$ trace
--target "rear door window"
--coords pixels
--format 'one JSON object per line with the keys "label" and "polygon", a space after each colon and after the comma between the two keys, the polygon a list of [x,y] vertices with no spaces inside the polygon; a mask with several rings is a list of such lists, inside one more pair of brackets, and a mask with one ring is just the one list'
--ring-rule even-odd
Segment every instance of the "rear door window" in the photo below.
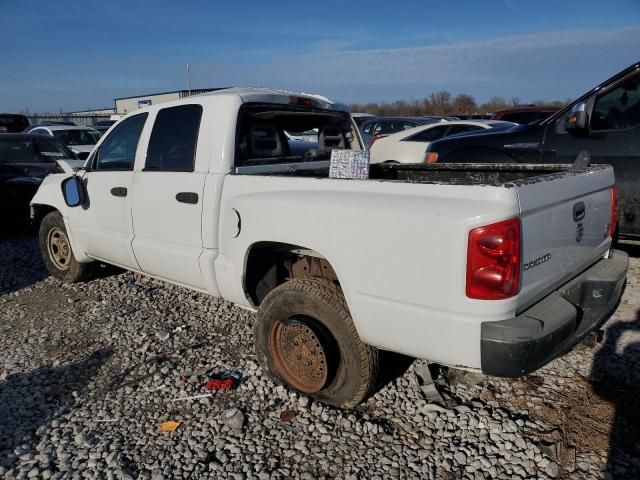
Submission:
{"label": "rear door window", "polygon": [[431,142],[440,139],[444,134],[448,127],[446,124],[442,126],[432,127],[424,130],[405,139],[405,141],[424,142]]}
{"label": "rear door window", "polygon": [[202,112],[202,106],[193,104],[167,108],[163,109],[158,112],[150,138],[145,166],[145,170],[156,171],[193,172],[194,168],[197,142]]}

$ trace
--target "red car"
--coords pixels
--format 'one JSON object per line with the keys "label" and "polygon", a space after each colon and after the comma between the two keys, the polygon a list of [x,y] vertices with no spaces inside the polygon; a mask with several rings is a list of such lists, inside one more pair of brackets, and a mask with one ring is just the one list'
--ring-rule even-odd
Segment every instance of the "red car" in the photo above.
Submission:
{"label": "red car", "polygon": [[560,107],[546,106],[528,106],[526,107],[517,107],[496,111],[492,117],[493,120],[500,120],[512,122],[520,124],[528,124],[540,120],[546,119],[554,113],[560,110]]}

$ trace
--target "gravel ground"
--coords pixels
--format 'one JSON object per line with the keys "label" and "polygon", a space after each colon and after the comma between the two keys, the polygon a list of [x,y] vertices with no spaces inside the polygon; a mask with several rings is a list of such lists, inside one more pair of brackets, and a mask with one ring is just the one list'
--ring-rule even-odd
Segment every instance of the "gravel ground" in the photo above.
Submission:
{"label": "gravel ground", "polygon": [[[531,376],[516,381],[482,378],[475,385],[472,376],[458,375],[446,389],[459,405],[447,410],[427,403],[418,388],[414,368],[425,363],[419,360],[354,411],[343,411],[321,405],[275,384],[259,369],[252,347],[253,314],[223,301],[129,273],[104,272],[101,278],[85,284],[66,286],[47,276],[39,258],[36,239],[25,233],[4,234],[0,241],[0,476],[4,478],[379,478],[639,478],[640,471],[638,402],[634,398],[640,384],[640,248],[630,245],[631,271],[623,302],[607,324],[604,342],[595,348],[581,346]],[[217,392],[208,398],[173,400],[208,393],[180,376],[208,371],[240,370],[245,378],[237,389]],[[242,430],[229,428],[222,413],[236,407],[245,416]],[[174,432],[159,432],[160,423],[167,420],[181,422]]]}

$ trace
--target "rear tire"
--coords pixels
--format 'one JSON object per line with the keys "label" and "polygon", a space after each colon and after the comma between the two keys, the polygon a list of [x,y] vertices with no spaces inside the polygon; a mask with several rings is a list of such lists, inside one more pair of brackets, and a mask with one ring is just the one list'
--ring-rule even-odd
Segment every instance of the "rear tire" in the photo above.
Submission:
{"label": "rear tire", "polygon": [[74,283],[88,279],[93,271],[94,264],[90,263],[79,263],[74,257],[68,235],[61,215],[57,210],[49,213],[45,216],[40,224],[39,231],[39,244],[44,264],[51,275],[66,283]]}
{"label": "rear tire", "polygon": [[375,348],[365,344],[359,338],[341,290],[335,283],[326,279],[309,277],[291,280],[277,287],[267,294],[258,311],[254,332],[256,352],[261,363],[275,380],[327,404],[343,408],[352,408],[365,399],[375,386],[379,368],[379,351]]}

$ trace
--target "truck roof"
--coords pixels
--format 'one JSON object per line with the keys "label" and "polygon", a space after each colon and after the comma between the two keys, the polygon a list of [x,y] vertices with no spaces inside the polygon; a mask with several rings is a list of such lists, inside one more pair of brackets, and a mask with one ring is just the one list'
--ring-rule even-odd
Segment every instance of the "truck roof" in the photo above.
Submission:
{"label": "truck roof", "polygon": [[264,103],[306,106],[329,110],[348,112],[348,105],[334,102],[323,96],[307,93],[265,88],[251,87],[231,87],[222,89],[182,98],[178,100],[170,101],[144,107],[121,116],[121,118],[142,112],[156,111],[164,108],[192,103],[194,99],[201,101],[223,97],[228,97],[239,98],[242,103]]}
{"label": "truck roof", "polygon": [[334,102],[326,97],[314,94],[276,89],[255,87],[231,87],[197,95],[194,97],[223,96],[237,96],[241,98],[243,102],[255,102],[266,101],[278,103],[290,103],[291,97],[304,98],[314,100],[322,105],[322,108],[343,109],[341,104]]}

